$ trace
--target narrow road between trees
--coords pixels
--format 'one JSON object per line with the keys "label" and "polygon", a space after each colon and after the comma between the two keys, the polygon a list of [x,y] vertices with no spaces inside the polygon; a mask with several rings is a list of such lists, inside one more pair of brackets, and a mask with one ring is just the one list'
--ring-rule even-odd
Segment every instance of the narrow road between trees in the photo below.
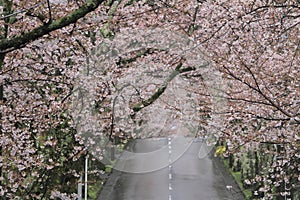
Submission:
{"label": "narrow road between trees", "polygon": [[[235,200],[240,200],[244,199],[242,193],[232,177],[228,173],[222,163],[218,158],[214,158],[211,154],[205,143],[200,140],[196,141],[192,139],[176,138],[168,137],[170,138],[142,139],[134,141],[130,147],[131,151],[142,157],[138,158],[131,158],[121,162],[120,166],[116,165],[119,170],[114,170],[97,200]],[[152,154],[148,157],[147,153]]]}

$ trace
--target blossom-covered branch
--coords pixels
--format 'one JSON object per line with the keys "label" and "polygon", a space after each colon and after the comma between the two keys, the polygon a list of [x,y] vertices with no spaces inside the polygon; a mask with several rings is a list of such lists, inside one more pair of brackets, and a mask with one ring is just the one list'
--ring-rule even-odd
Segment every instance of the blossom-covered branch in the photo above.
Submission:
{"label": "blossom-covered branch", "polygon": [[103,0],[88,0],[87,2],[76,10],[73,11],[69,14],[56,20],[52,21],[49,22],[51,23],[44,24],[26,33],[13,37],[5,39],[0,40],[0,53],[5,53],[13,51],[13,50],[21,48],[25,46],[29,43],[40,38],[41,37],[53,31],[60,29],[76,22],[87,14],[93,11],[97,8],[98,8],[101,3],[105,1]]}

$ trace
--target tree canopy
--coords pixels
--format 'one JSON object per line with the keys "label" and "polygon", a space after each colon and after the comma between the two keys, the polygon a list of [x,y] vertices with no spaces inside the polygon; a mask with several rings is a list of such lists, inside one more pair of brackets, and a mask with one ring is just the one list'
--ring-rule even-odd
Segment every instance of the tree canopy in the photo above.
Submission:
{"label": "tree canopy", "polygon": [[[141,63],[154,66],[158,76],[162,74],[170,81],[174,78],[169,72],[174,71],[186,80],[198,108],[197,119],[203,129],[199,130],[199,135],[209,132],[211,127],[207,121],[212,115],[221,117],[223,125],[214,134],[220,144],[226,146],[225,156],[234,155],[240,156],[247,151],[261,152],[256,157],[256,174],[244,180],[244,185],[254,185],[253,198],[277,199],[288,194],[286,188],[290,188],[288,196],[293,191],[299,190],[300,124],[300,58],[299,53],[300,37],[300,3],[296,0],[251,0],[247,1],[231,0],[214,1],[178,0],[153,1],[145,0],[75,0],[67,1],[45,0],[0,0],[2,14],[0,18],[0,55],[1,77],[0,95],[1,105],[0,176],[0,195],[6,199],[20,198],[25,199],[75,198],[76,181],[82,169],[73,166],[86,152],[77,132],[73,117],[70,112],[76,79],[81,68],[89,61],[91,66],[96,65],[99,60],[99,52],[105,50],[105,42],[110,41],[119,33],[158,27],[185,36],[204,52],[202,56],[211,60],[211,66],[220,73],[225,85],[217,94],[209,93],[205,84],[205,74],[198,73],[192,66],[193,62],[174,52],[149,48],[141,49],[111,60],[108,67],[98,73],[97,92],[95,103],[101,131],[105,134],[122,138],[128,137],[125,126],[114,124],[114,111],[111,106],[114,96],[118,91],[118,85],[125,77],[130,78],[138,74],[142,76],[148,71],[141,71],[136,66]],[[163,94],[169,84],[158,83],[135,89],[134,97],[129,103],[136,116],[132,115],[130,120],[137,120],[139,111],[160,99],[168,104]],[[221,112],[213,113],[211,98],[220,98],[227,101]],[[181,108],[168,105],[179,112]],[[185,104],[182,100],[175,105]]]}

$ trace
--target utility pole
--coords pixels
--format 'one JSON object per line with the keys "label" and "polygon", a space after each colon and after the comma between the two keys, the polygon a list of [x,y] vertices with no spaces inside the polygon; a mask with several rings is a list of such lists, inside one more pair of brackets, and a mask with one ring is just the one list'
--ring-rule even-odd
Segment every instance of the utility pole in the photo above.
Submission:
{"label": "utility pole", "polygon": [[84,185],[85,183],[84,189],[85,187],[85,194],[84,192],[85,196],[84,200],[87,200],[88,188],[88,184],[87,186],[88,180],[88,159],[89,155],[87,153],[85,161],[85,181]]}
{"label": "utility pole", "polygon": [[83,177],[81,174],[78,184],[78,200],[82,200],[82,181]]}

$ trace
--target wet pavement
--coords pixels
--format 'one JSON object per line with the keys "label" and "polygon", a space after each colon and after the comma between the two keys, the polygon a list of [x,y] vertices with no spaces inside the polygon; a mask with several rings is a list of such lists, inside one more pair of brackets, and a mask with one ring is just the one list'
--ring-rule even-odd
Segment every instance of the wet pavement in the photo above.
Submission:
{"label": "wet pavement", "polygon": [[[178,139],[170,138],[160,138],[156,139],[142,139],[134,141],[130,148],[134,152],[141,156],[137,158],[124,159],[119,166],[119,170],[114,170],[97,200],[233,200],[235,199],[240,200],[244,199],[241,191],[233,179],[227,172],[221,161],[211,155],[210,150],[201,140],[195,141],[191,139],[182,138]],[[128,172],[129,168],[136,170]],[[147,156],[149,152],[153,155]],[[141,169],[148,169],[144,171]]]}

